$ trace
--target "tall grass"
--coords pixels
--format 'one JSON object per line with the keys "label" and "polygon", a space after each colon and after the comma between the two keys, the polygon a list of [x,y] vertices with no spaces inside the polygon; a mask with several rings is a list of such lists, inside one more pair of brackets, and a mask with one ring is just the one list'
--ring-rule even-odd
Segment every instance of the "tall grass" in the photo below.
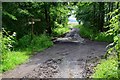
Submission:
{"label": "tall grass", "polygon": [[85,38],[89,38],[91,40],[98,41],[111,42],[113,41],[113,36],[108,35],[106,32],[99,32],[97,28],[92,27],[88,27],[80,25],[75,26],[73,27],[80,28],[80,35]]}
{"label": "tall grass", "polygon": [[37,36],[35,34],[31,40],[31,36],[30,35],[26,35],[24,36],[20,39],[19,39],[17,47],[17,49],[26,50],[39,51],[40,51],[53,45],[52,41],[51,41],[49,36],[47,36],[44,34]]}
{"label": "tall grass", "polygon": [[2,60],[1,58],[2,65],[0,65],[1,69],[0,72],[4,72],[14,68],[18,65],[23,63],[30,57],[26,54],[30,53],[26,51],[23,52],[19,51],[8,51],[8,52],[2,55]]}
{"label": "tall grass", "polygon": [[100,64],[99,63],[95,69],[95,73],[90,77],[95,78],[108,78],[105,80],[117,80],[114,78],[118,78],[118,70],[117,65],[118,67],[118,62],[116,58],[112,56],[113,57],[111,57],[107,60],[102,60]]}
{"label": "tall grass", "polygon": [[[6,51],[5,49],[7,48],[3,48],[2,52],[3,52],[2,54],[0,63],[1,63],[0,66],[1,67],[0,72],[4,72],[10,70],[10,69],[14,69],[16,66],[25,62],[27,61],[25,60],[28,60],[31,55],[36,51],[42,51],[47,48],[53,45],[52,40],[51,42],[50,37],[47,36],[43,34],[44,35],[35,36],[34,35],[32,40],[31,41],[31,37],[30,35],[26,35],[24,36],[16,42],[17,43],[15,48],[14,46],[14,50],[11,51],[9,50]],[[9,44],[2,44],[7,46]]]}
{"label": "tall grass", "polygon": [[43,34],[43,35],[38,36],[34,36],[33,40],[31,42],[30,47],[31,47],[33,51],[41,51],[53,45],[52,40],[51,42],[50,37],[47,36]]}

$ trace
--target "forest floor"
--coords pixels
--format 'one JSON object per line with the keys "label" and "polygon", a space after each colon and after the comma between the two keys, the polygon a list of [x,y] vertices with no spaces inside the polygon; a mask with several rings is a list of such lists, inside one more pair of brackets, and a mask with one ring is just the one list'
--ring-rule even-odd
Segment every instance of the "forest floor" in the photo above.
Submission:
{"label": "forest floor", "polygon": [[36,54],[31,57],[27,62],[23,64],[18,66],[16,69],[6,72],[1,76],[4,78],[84,78],[89,77],[93,72],[94,74],[94,66],[96,66],[99,62],[101,58],[105,53],[106,52],[105,48],[108,43],[102,42],[91,41],[86,39],[85,38],[85,42],[83,44],[73,43],[58,43],[54,45],[54,46],[47,49],[42,52]]}

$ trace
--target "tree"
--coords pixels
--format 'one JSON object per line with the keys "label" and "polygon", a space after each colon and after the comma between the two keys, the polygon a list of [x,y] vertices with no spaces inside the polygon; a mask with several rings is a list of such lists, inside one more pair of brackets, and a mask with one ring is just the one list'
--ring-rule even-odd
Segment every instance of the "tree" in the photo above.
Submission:
{"label": "tree", "polygon": [[[53,28],[58,27],[54,25],[56,24],[55,23],[61,24],[62,26],[66,26],[68,21],[68,16],[69,10],[67,4],[68,6],[67,2],[63,3],[59,3],[51,2],[52,3],[44,2],[39,2],[41,3],[37,2],[38,3],[34,2],[23,2],[9,3],[5,2],[7,3],[3,3],[3,27],[12,32],[16,32],[17,34],[17,39],[18,39],[27,34],[30,34],[31,32],[31,27],[32,25],[28,23],[31,22],[33,18],[34,19],[38,19],[42,20],[34,23],[36,24],[33,25],[34,28],[33,33],[36,35],[42,34],[47,32],[47,34],[51,35],[52,33]],[[32,16],[32,19],[31,18]],[[10,24],[12,25],[9,25]]]}
{"label": "tree", "polygon": [[105,14],[104,7],[104,2],[99,2],[99,16],[98,25],[99,29],[101,32],[105,30],[103,30],[104,26],[104,18]]}

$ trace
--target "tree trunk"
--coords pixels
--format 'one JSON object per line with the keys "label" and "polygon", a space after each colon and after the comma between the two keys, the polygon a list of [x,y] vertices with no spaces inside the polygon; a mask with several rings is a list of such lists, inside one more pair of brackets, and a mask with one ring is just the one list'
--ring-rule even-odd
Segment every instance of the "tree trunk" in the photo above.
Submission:
{"label": "tree trunk", "polygon": [[49,20],[47,21],[49,21],[49,25],[48,30],[49,35],[51,35],[52,31],[51,26],[51,22],[50,18],[51,20],[50,16],[50,12],[49,10],[48,15]]}
{"label": "tree trunk", "polygon": [[117,6],[116,9],[118,9],[118,12],[115,14],[118,15],[120,11],[119,5],[119,2],[117,2]]}
{"label": "tree trunk", "polygon": [[99,29],[101,32],[105,30],[103,30],[104,28],[103,29],[104,23],[104,18],[105,14],[104,7],[104,2],[99,2],[99,25],[98,23]]}
{"label": "tree trunk", "polygon": [[48,4],[46,4],[45,8],[44,6],[45,11],[45,15],[46,23],[47,27],[46,28],[48,34],[51,35],[52,32],[50,24],[50,17]]}
{"label": "tree trunk", "polygon": [[117,2],[117,7],[116,7],[118,10],[119,6],[119,2]]}
{"label": "tree trunk", "polygon": [[94,24],[93,22],[94,26],[93,24],[94,28],[96,26],[96,22],[95,17],[96,15],[95,14],[96,6],[94,2],[93,4],[93,18],[94,22],[93,20]]}

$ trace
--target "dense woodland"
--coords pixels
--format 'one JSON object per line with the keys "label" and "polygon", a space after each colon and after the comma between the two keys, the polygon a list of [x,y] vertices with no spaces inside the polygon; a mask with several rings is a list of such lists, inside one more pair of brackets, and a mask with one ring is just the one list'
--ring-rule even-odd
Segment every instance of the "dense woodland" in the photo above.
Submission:
{"label": "dense woodland", "polygon": [[[7,71],[11,69],[15,68],[16,65],[23,63],[35,52],[37,51],[41,51],[53,45],[52,38],[56,37],[60,37],[64,35],[65,33],[69,31],[68,26],[70,26],[68,23],[68,17],[74,14],[76,18],[79,23],[80,24],[76,26],[72,25],[74,27],[80,28],[80,34],[83,38],[87,38],[91,40],[97,41],[101,41],[105,42],[112,43],[112,47],[107,50],[105,57],[106,61],[106,63],[105,63],[104,62],[97,66],[97,70],[96,71],[93,75],[92,77],[95,78],[120,78],[120,26],[120,2],[9,2],[3,2],[2,5],[2,31],[0,34],[1,35],[0,44],[2,45],[0,49],[1,53],[0,55],[1,57],[1,64],[2,69],[0,71],[3,72]],[[108,66],[109,64],[105,64],[109,63],[113,66],[109,66],[109,68],[104,67],[104,66]],[[103,68],[103,71],[100,72],[99,68]],[[114,57],[110,58],[109,59],[109,55],[111,55]],[[108,73],[104,72],[108,71]],[[74,13],[71,12],[74,11]]]}

